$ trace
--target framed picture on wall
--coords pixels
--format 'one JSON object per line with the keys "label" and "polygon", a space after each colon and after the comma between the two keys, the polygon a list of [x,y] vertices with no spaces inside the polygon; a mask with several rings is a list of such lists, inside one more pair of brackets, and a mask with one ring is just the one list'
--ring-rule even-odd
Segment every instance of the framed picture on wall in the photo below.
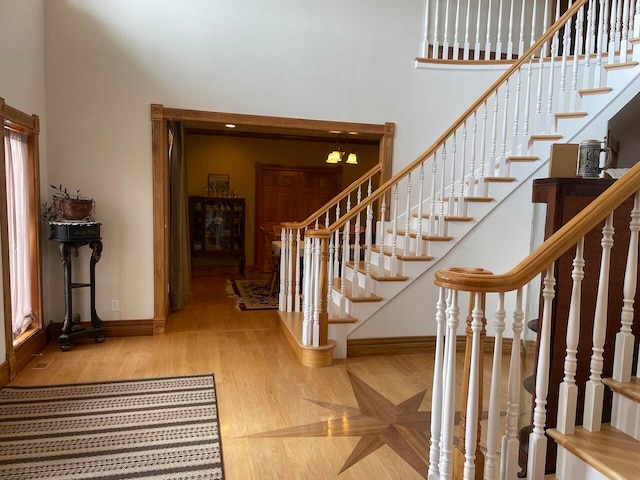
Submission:
{"label": "framed picture on wall", "polygon": [[207,185],[209,191],[229,191],[229,174],[222,174],[208,173],[208,180]]}

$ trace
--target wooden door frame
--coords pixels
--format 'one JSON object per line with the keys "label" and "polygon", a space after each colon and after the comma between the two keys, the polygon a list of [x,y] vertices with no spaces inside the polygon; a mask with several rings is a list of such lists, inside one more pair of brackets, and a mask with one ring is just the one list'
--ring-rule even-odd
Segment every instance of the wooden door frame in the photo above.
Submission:
{"label": "wooden door frame", "polygon": [[152,184],[153,206],[153,245],[154,267],[154,305],[153,328],[154,335],[165,333],[169,311],[168,291],[169,271],[168,267],[169,255],[168,229],[169,213],[169,176],[167,146],[167,121],[204,122],[220,124],[232,123],[257,127],[270,127],[291,130],[301,130],[322,132],[337,131],[356,131],[377,136],[379,140],[379,161],[381,168],[381,183],[391,178],[393,154],[393,142],[395,131],[395,124],[390,122],[383,124],[372,124],[301,119],[216,112],[173,108],[167,108],[160,104],[150,104],[150,113],[152,132]]}

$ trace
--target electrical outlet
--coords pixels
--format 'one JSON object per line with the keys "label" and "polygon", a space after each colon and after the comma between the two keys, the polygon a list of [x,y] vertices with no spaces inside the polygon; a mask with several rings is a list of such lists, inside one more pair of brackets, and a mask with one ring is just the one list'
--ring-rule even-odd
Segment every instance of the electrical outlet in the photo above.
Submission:
{"label": "electrical outlet", "polygon": [[112,300],[111,303],[111,311],[115,312],[119,311],[119,300]]}

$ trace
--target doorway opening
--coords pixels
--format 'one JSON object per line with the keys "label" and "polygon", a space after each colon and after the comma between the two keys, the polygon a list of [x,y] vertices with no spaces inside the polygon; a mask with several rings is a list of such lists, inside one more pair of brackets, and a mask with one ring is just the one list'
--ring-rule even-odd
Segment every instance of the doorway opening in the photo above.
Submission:
{"label": "doorway opening", "polygon": [[[168,158],[168,122],[179,122],[184,130],[185,158],[197,167],[189,166],[188,183],[195,182],[186,188],[196,195],[207,195],[209,174],[228,176],[227,189],[223,196],[236,197],[246,197],[245,241],[249,268],[260,264],[260,220],[256,215],[256,203],[263,200],[255,197],[258,188],[254,170],[233,171],[240,165],[241,153],[233,152],[229,146],[234,143],[252,146],[263,152],[262,162],[252,162],[278,165],[286,157],[284,145],[308,144],[324,154],[305,154],[297,147],[297,157],[301,163],[304,158],[326,169],[324,161],[335,142],[336,132],[357,132],[357,136],[352,137],[351,144],[356,148],[375,148],[374,162],[381,167],[380,181],[384,183],[391,175],[394,123],[368,124],[297,119],[175,109],[153,104],[151,108],[154,218],[154,334],[164,333],[169,313],[169,263],[171,255],[169,245],[170,211],[171,190],[170,185],[170,166]],[[228,124],[234,124],[235,128],[229,128]]]}

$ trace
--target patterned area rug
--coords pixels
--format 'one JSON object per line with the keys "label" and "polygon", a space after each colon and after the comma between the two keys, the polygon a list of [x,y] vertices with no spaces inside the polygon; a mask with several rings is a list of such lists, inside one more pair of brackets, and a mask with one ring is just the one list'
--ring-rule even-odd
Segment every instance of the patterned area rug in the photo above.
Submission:
{"label": "patterned area rug", "polygon": [[191,376],[96,383],[31,387],[6,387],[0,390],[0,477],[4,480],[47,479],[173,479],[224,479],[214,380],[212,375]]}
{"label": "patterned area rug", "polygon": [[240,310],[254,310],[277,309],[279,305],[279,301],[277,291],[272,295],[269,294],[269,280],[227,280],[228,288],[227,286],[228,293],[236,299],[236,304]]}

